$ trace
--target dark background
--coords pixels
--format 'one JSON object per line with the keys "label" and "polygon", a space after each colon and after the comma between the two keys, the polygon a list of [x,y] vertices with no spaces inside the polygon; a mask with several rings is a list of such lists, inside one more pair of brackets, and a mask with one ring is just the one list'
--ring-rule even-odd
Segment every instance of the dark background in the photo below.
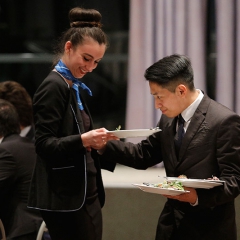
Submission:
{"label": "dark background", "polygon": [[[106,52],[105,56],[98,66],[93,72],[88,74],[82,79],[91,89],[93,93],[93,97],[85,96],[93,118],[96,127],[105,127],[110,130],[116,128],[119,124],[124,128],[125,120],[127,73],[128,36],[129,24],[129,0],[94,0],[76,1],[70,0],[66,1],[46,0],[0,0],[0,54],[4,54],[0,61],[0,81],[12,80],[21,83],[27,90],[32,97],[40,84],[50,71],[52,64],[52,56],[54,45],[62,32],[69,28],[68,12],[72,8],[78,6],[86,8],[94,8],[100,11],[102,15],[103,30],[107,33],[109,39],[110,45]],[[26,55],[26,53],[31,53],[31,55]]]}
{"label": "dark background", "polygon": [[[110,45],[103,59],[98,66],[93,72],[88,74],[82,79],[91,89],[93,93],[93,97],[85,96],[93,118],[95,127],[105,127],[110,130],[114,129],[120,124],[124,130],[125,128],[126,96],[127,84],[128,58],[128,52],[130,0],[81,0],[77,1],[69,0],[40,0],[0,0],[0,81],[12,80],[20,83],[25,87],[32,97],[39,85],[48,74],[52,65],[52,55],[54,46],[56,41],[60,36],[62,32],[69,28],[68,12],[72,8],[78,6],[86,8],[94,8],[100,11],[102,15],[103,30],[108,34]],[[210,97],[215,99],[216,45],[215,0],[207,0],[207,7],[208,10],[206,22],[206,64],[207,92]]]}

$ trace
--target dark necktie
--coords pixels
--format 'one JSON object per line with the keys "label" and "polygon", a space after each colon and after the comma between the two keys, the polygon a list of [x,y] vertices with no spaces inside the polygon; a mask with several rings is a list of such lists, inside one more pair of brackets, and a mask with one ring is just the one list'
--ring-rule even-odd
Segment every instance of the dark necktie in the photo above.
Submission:
{"label": "dark necktie", "polygon": [[182,116],[181,113],[178,117],[178,127],[174,140],[176,152],[177,158],[178,158],[179,154],[180,146],[181,148],[182,140],[183,138],[185,133],[184,129],[184,125],[185,121]]}

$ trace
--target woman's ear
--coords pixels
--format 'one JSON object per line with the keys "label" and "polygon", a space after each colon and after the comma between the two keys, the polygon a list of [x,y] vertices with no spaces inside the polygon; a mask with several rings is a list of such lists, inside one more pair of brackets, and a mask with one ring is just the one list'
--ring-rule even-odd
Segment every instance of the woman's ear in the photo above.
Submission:
{"label": "woman's ear", "polygon": [[66,53],[69,53],[71,48],[72,48],[72,44],[71,41],[67,41],[65,44],[65,48],[64,48]]}

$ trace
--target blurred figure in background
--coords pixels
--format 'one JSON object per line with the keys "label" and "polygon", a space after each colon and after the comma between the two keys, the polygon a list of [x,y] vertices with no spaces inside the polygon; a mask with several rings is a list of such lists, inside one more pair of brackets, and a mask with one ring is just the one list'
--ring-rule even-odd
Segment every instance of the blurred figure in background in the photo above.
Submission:
{"label": "blurred figure in background", "polygon": [[34,141],[34,134],[33,119],[32,100],[26,89],[19,83],[14,81],[3,81],[5,82],[0,82],[0,99],[4,99],[8,101],[15,106],[16,109],[19,117],[20,125],[21,133],[20,131],[20,136],[26,137]]}
{"label": "blurred figure in background", "polygon": [[27,202],[30,182],[36,159],[35,147],[33,142],[27,138],[19,136],[20,130],[19,120],[17,112],[14,106],[6,100],[0,99],[0,179],[0,218],[2,221],[6,232],[7,240],[35,240],[42,221],[38,211],[27,208]]}

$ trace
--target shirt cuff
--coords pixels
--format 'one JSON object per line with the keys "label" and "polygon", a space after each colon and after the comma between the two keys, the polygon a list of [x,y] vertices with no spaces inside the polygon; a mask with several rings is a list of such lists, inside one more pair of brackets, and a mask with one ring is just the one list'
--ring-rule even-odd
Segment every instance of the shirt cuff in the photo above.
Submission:
{"label": "shirt cuff", "polygon": [[197,206],[198,204],[198,198],[197,198],[196,202],[193,204],[190,203],[191,206]]}

